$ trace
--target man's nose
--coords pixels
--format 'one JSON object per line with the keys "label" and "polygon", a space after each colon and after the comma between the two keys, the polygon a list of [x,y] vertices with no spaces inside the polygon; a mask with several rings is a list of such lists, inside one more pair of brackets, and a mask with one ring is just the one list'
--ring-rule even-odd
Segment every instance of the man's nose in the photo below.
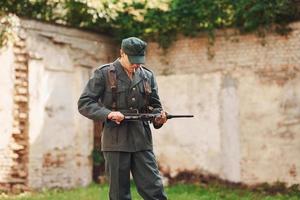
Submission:
{"label": "man's nose", "polygon": [[140,64],[135,64],[133,66],[136,68],[138,68],[142,65]]}

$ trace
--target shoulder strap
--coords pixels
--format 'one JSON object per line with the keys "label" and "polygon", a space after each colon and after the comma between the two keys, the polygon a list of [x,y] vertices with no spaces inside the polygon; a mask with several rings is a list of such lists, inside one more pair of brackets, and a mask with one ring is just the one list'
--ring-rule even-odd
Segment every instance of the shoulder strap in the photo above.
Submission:
{"label": "shoulder strap", "polygon": [[108,70],[108,75],[109,83],[112,93],[112,109],[113,111],[117,110],[117,84],[116,71],[115,66],[111,63]]}
{"label": "shoulder strap", "polygon": [[147,77],[145,72],[143,68],[143,66],[140,67],[143,80],[143,84],[145,92],[144,101],[145,99],[145,104],[147,108],[147,110],[151,110],[150,105],[149,107],[150,101],[150,96],[152,92],[152,91],[149,78]]}
{"label": "shoulder strap", "polygon": [[[112,109],[113,111],[117,110],[117,84],[116,71],[115,67],[112,62],[109,66],[108,73],[109,84],[112,92]],[[140,67],[143,80],[143,84],[145,92],[144,99],[147,110],[151,110],[151,107],[149,106],[150,100],[150,96],[152,92],[149,78],[147,77],[145,72],[142,65],[142,67]]]}

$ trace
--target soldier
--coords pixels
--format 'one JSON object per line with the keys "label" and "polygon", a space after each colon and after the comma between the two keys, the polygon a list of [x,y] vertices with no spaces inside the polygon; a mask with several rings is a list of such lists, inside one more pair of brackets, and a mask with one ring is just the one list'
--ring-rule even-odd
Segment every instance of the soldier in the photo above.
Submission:
{"label": "soldier", "polygon": [[124,117],[123,113],[133,113],[137,112],[144,113],[160,113],[160,115],[152,121],[154,128],[160,128],[167,121],[166,114],[162,107],[158,94],[157,84],[153,72],[143,66],[145,62],[145,52],[147,44],[139,38],[133,37],[122,40],[120,52],[120,57],[112,63],[104,65],[96,69],[92,77],[88,82],[78,102],[78,108],[80,113],[86,117],[93,120],[101,120],[104,124],[101,145],[105,160],[106,172],[109,182],[109,196],[110,200],[131,200],[130,187],[130,171],[137,186],[138,193],[146,200],[163,200],[167,199],[163,188],[162,179],[159,173],[158,168],[153,151],[152,135],[148,121],[123,121]]}

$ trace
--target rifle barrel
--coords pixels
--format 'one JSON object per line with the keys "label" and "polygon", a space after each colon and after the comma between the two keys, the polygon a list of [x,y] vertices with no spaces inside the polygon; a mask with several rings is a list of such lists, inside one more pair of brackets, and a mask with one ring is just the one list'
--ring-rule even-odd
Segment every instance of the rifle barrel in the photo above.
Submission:
{"label": "rifle barrel", "polygon": [[167,119],[178,118],[191,118],[195,116],[193,115],[167,115]]}
{"label": "rifle barrel", "polygon": [[[129,114],[125,114],[124,119],[126,121],[134,121],[138,120],[147,121],[152,120],[157,116],[159,116],[159,114]],[[178,118],[191,118],[195,116],[193,115],[173,115],[167,114],[167,119]]]}

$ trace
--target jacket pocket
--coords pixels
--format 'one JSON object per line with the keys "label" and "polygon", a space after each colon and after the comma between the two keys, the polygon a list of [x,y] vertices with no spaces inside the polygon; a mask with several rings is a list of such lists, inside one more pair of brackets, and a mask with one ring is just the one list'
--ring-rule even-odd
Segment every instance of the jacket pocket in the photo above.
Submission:
{"label": "jacket pocket", "polygon": [[106,88],[106,91],[104,92],[103,99],[103,103],[106,107],[110,108],[112,107],[113,99],[113,95],[116,95],[115,99],[116,97],[117,108],[122,108],[126,106],[126,91],[127,91],[125,87],[121,85],[118,85],[117,90],[115,94],[112,92],[111,88]]}
{"label": "jacket pocket", "polygon": [[122,86],[123,85],[118,85],[117,92],[117,107],[120,108],[125,108],[127,104],[127,91],[126,87]]}

